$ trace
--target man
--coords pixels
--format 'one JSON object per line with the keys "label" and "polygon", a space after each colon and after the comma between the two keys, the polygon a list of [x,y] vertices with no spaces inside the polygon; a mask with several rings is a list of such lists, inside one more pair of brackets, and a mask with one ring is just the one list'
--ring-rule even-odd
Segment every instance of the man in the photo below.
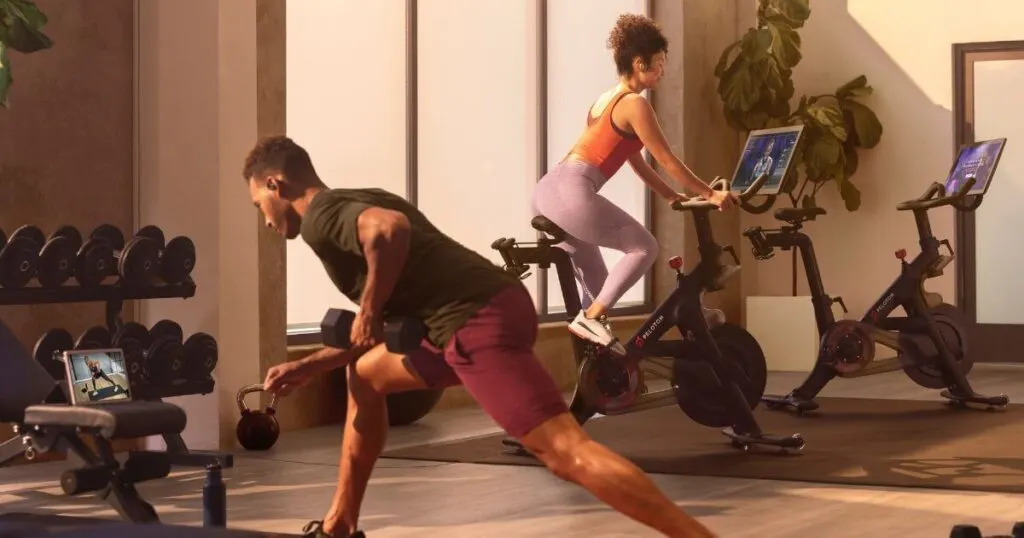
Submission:
{"label": "man", "polygon": [[[423,214],[400,197],[378,189],[328,189],[317,174],[306,151],[287,137],[279,136],[261,139],[246,159],[243,172],[252,201],[265,217],[266,225],[290,240],[300,236],[316,253],[337,289],[361,307],[351,329],[351,349],[325,348],[301,360],[275,366],[269,371],[263,388],[283,398],[314,375],[347,366],[349,401],[341,452],[338,487],[326,518],[306,525],[306,537],[363,537],[357,526],[360,507],[373,467],[383,448],[388,426],[385,397],[388,393],[462,384],[498,424],[541,460],[558,477],[579,484],[618,511],[671,537],[709,537],[714,535],[668,500],[636,466],[587,437],[567,408],[558,388],[532,352],[538,329],[534,303],[521,281],[437,230]],[[410,316],[423,320],[429,334],[421,349],[404,356],[388,352],[381,339],[382,319],[392,316]]]}
{"label": "man", "polygon": [[[93,393],[98,392],[97,380],[103,379],[115,387],[115,390],[120,388],[102,369],[100,364],[98,361],[87,359],[86,363],[91,375],[92,383],[93,381]],[[88,380],[86,383],[86,388],[88,385]]]}

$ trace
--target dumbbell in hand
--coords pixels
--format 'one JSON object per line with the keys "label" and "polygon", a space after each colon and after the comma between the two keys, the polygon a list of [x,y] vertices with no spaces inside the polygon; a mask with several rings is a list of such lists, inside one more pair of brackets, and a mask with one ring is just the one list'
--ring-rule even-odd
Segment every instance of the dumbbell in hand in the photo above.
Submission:
{"label": "dumbbell in hand", "polygon": [[107,223],[96,228],[90,235],[90,239],[106,244],[112,250],[111,257],[107,258],[116,262],[117,272],[105,268],[106,272],[104,276],[115,274],[119,275],[123,283],[130,286],[146,285],[156,276],[158,270],[160,245],[151,237],[138,234],[126,243],[124,236],[118,228]]}
{"label": "dumbbell in hand", "polygon": [[[407,353],[419,348],[426,333],[425,327],[421,320],[409,317],[396,317],[385,320],[383,329],[386,348],[393,353]],[[356,316],[354,312],[346,310],[332,308],[327,311],[321,323],[321,335],[325,346],[341,349],[349,349],[351,345],[351,328]]]}

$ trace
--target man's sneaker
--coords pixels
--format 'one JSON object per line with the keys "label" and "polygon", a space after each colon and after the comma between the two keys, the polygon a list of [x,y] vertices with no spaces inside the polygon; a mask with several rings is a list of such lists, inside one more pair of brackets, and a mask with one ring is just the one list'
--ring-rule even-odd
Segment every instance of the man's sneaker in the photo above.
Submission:
{"label": "man's sneaker", "polygon": [[608,347],[618,354],[622,355],[626,354],[625,349],[612,332],[609,326],[597,319],[591,319],[586,317],[583,310],[580,310],[574,320],[568,324],[568,328],[572,333],[582,339],[587,340],[603,347]]}
{"label": "man's sneaker", "polygon": [[323,521],[311,521],[305,525],[302,530],[304,538],[366,538],[364,533],[361,531],[357,531],[351,534],[345,536],[329,534],[323,530]]}

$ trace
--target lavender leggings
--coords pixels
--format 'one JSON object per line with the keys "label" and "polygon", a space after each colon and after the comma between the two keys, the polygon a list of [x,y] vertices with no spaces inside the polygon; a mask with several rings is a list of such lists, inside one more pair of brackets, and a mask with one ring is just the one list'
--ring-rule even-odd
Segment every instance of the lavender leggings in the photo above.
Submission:
{"label": "lavender leggings", "polygon": [[[658,254],[658,246],[652,234],[626,212],[598,193],[607,180],[596,167],[577,161],[564,161],[554,168],[539,181],[535,188],[532,203],[533,215],[544,215],[566,232],[566,240],[558,246],[568,253],[572,261],[577,279],[583,287],[582,307],[587,308],[595,301],[610,309],[652,266]],[[625,256],[609,272],[600,251],[599,246],[623,252]]]}

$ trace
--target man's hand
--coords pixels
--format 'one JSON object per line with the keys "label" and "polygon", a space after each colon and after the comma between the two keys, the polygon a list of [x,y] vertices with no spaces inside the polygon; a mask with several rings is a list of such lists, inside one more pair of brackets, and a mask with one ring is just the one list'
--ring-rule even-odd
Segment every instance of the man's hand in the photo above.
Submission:
{"label": "man's hand", "polygon": [[351,328],[350,337],[351,349],[356,350],[367,350],[378,344],[382,339],[382,324],[379,317],[363,309],[356,316]]}
{"label": "man's hand", "polygon": [[264,384],[264,391],[270,392],[279,397],[286,397],[295,389],[309,382],[317,371],[316,364],[300,360],[301,361],[293,361],[274,366],[269,369]]}
{"label": "man's hand", "polygon": [[714,189],[708,201],[717,206],[722,211],[729,209],[738,202],[737,196],[729,191]]}

